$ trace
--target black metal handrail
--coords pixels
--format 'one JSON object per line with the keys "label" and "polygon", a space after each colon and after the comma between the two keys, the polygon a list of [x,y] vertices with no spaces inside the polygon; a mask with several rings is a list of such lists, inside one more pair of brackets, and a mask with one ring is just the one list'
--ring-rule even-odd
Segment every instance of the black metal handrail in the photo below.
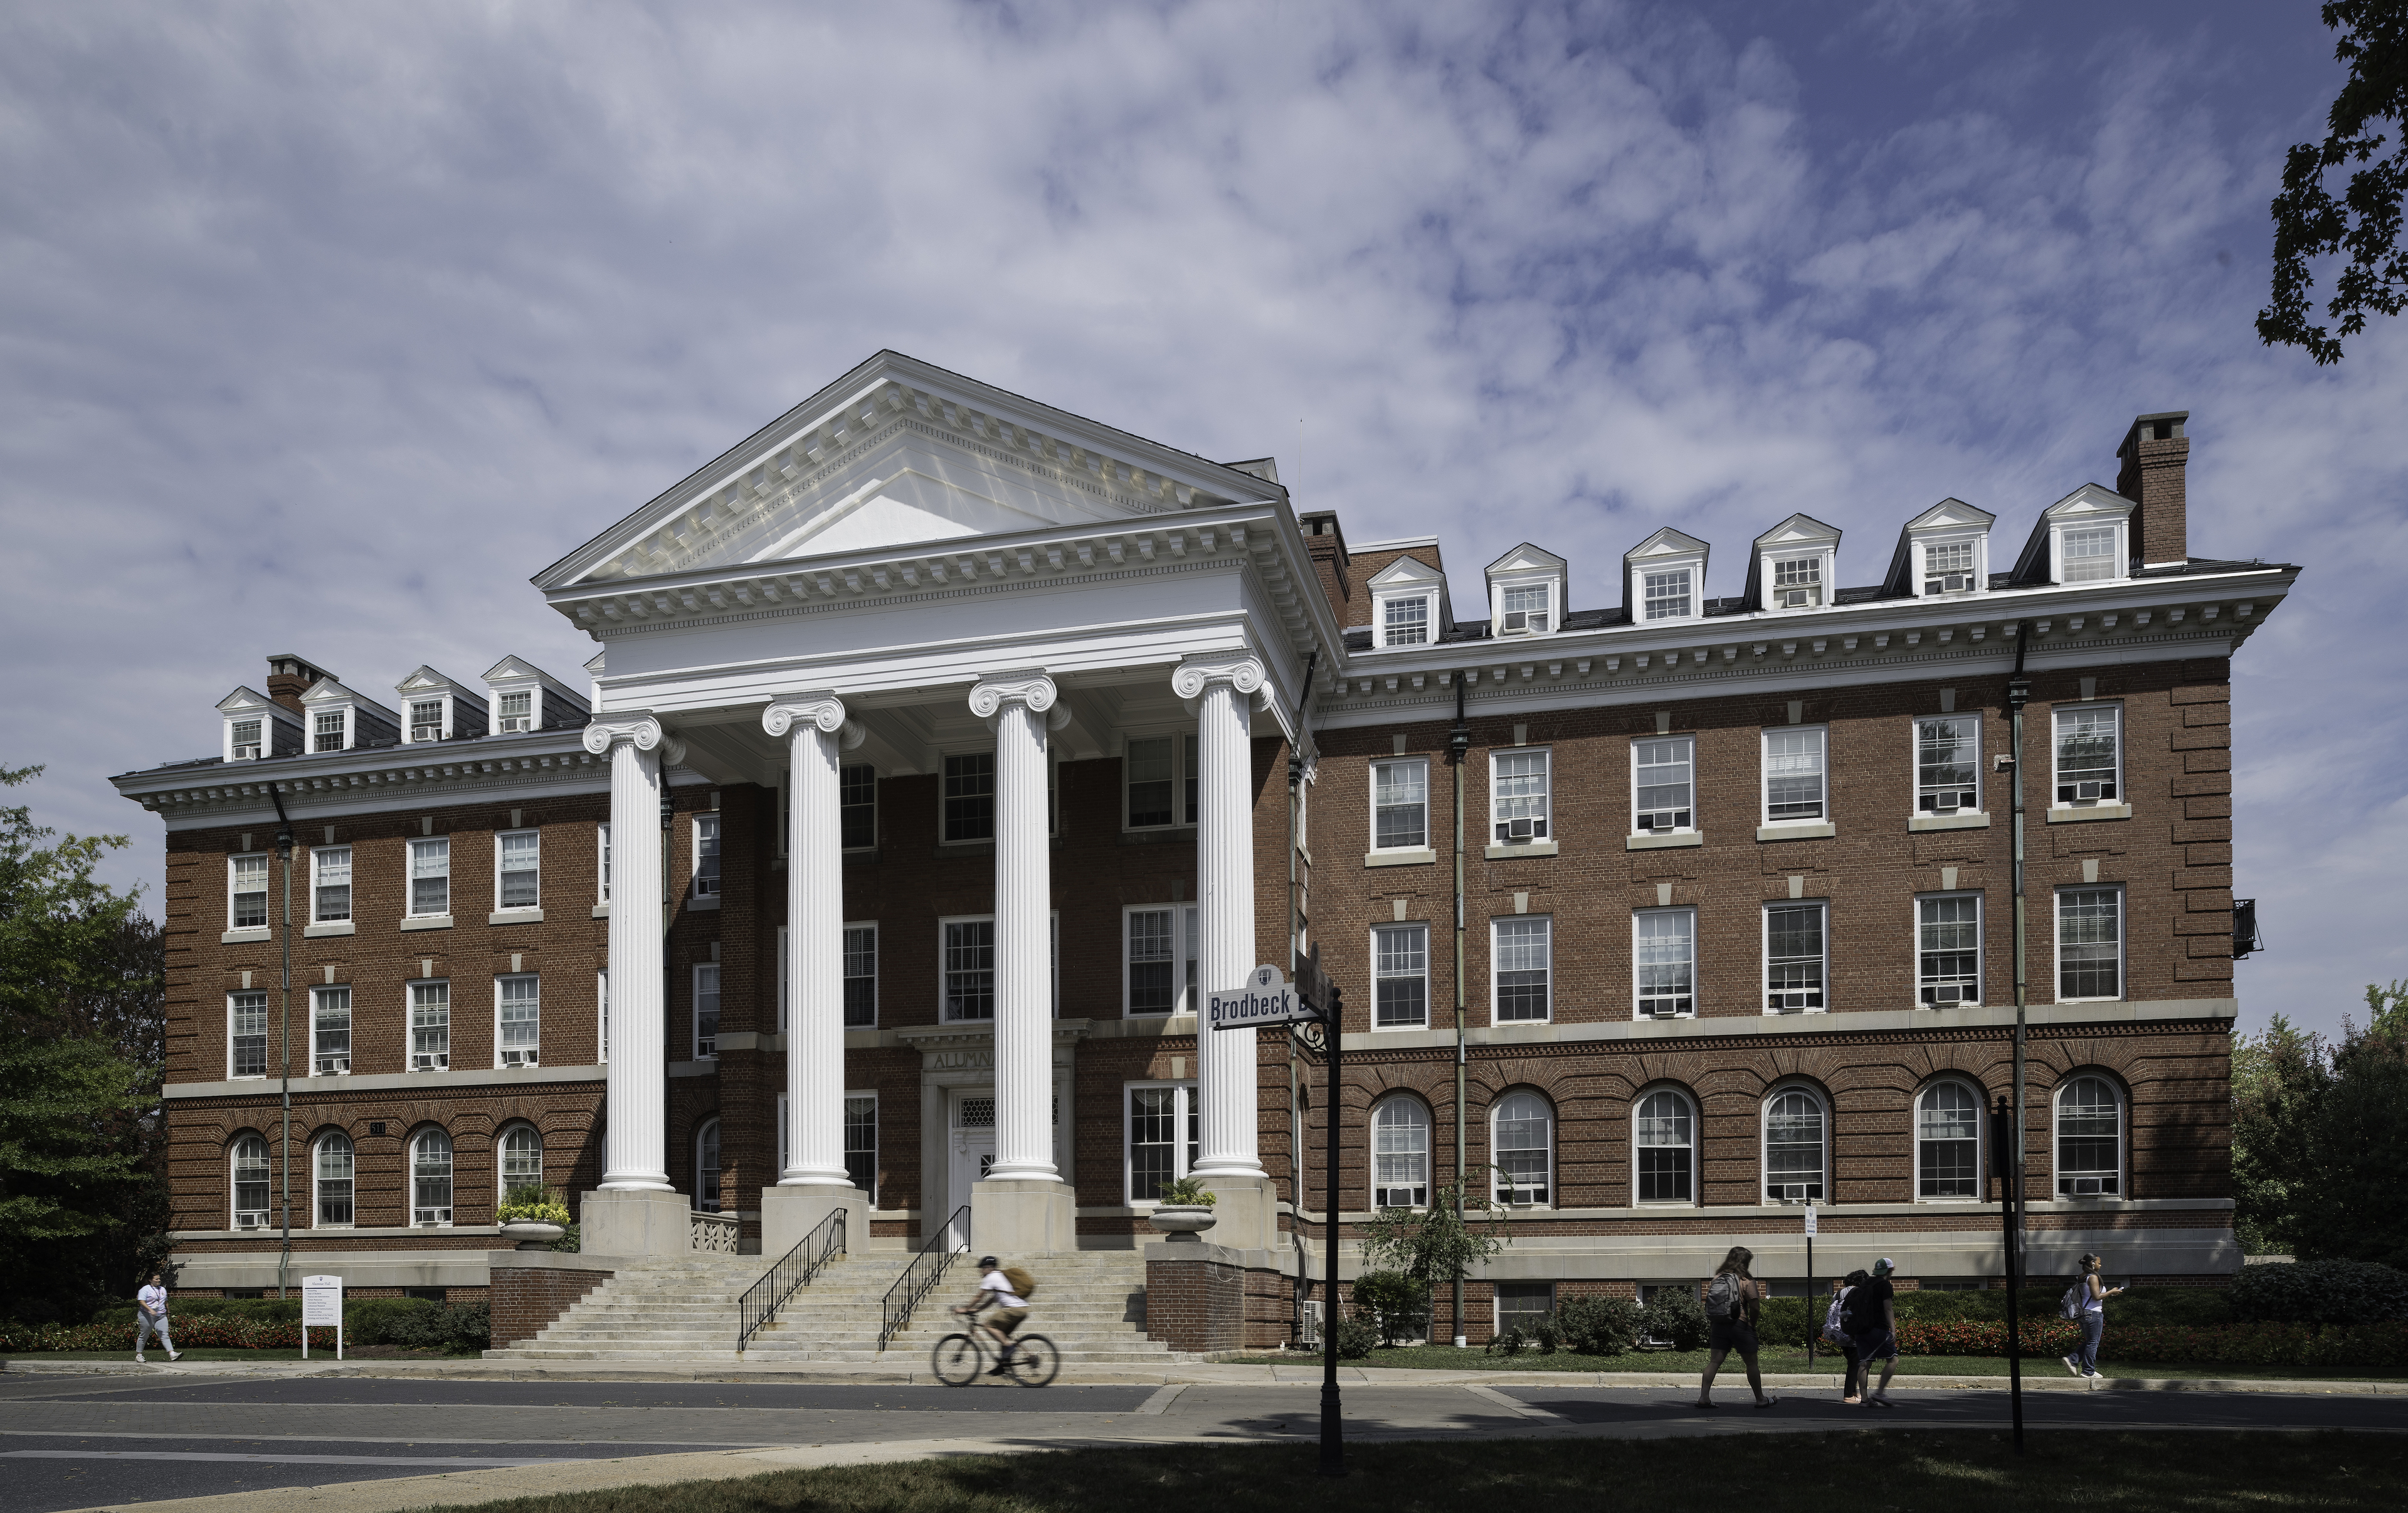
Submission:
{"label": "black metal handrail", "polygon": [[[936,1287],[957,1255],[968,1252],[971,1209],[964,1204],[922,1246],[885,1296],[879,1347],[882,1351],[896,1333],[906,1326],[918,1304]],[[960,1246],[947,1245],[947,1237],[957,1230],[965,1238]]]}
{"label": "black metal handrail", "polygon": [[739,1333],[737,1348],[740,1353],[752,1336],[773,1320],[780,1307],[831,1262],[846,1253],[846,1209],[836,1209],[743,1294],[739,1302]]}

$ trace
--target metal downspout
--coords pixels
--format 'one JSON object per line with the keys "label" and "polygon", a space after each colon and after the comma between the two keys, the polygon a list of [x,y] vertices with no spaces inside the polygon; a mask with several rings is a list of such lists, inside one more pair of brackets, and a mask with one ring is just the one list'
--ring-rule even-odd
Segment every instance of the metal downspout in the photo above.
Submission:
{"label": "metal downspout", "polygon": [[[1469,733],[1464,718],[1465,684],[1460,672],[1455,675],[1456,716],[1449,737],[1447,760],[1454,771],[1454,953],[1455,1047],[1455,1215],[1458,1226],[1462,1224],[1468,1183],[1467,1135],[1468,1059],[1466,1023],[1464,803],[1464,765],[1469,744]],[[1458,1274],[1453,1280],[1454,1345],[1458,1348],[1467,1347],[1468,1338],[1464,1325],[1463,1277]]]}
{"label": "metal downspout", "polygon": [[282,1300],[286,1295],[291,1246],[290,1198],[290,1146],[291,1125],[290,1078],[290,983],[293,920],[291,892],[294,835],[280,799],[280,785],[269,784],[269,790],[280,825],[275,842],[282,864],[281,998],[281,1072],[280,1080],[281,1131],[280,1151],[281,1173],[281,1217],[282,1243],[278,1269],[278,1297]]}

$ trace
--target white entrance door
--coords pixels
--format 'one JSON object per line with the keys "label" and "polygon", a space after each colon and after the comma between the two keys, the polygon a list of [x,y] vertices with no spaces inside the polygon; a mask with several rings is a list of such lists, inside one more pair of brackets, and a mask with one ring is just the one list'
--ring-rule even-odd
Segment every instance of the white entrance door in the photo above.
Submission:
{"label": "white entrance door", "polygon": [[[969,1203],[972,1185],[987,1176],[996,1160],[995,1099],[992,1092],[956,1094],[953,1101],[953,1127],[950,1135],[948,1198],[949,1211]],[[949,1227],[947,1245],[956,1248],[966,1247],[972,1242],[964,1223]]]}

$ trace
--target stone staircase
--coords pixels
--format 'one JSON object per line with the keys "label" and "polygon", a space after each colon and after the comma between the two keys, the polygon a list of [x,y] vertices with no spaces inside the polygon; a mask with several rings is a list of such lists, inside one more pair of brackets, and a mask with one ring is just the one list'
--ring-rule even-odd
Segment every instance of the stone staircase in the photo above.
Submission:
{"label": "stone staircase", "polygon": [[[620,1271],[532,1339],[484,1353],[493,1361],[613,1366],[869,1367],[924,1371],[934,1342],[959,1326],[948,1310],[976,1290],[975,1268],[968,1257],[956,1261],[936,1292],[924,1300],[910,1323],[880,1350],[883,1301],[910,1257],[884,1251],[838,1260],[794,1295],[741,1353],[737,1352],[738,1300],[767,1269],[763,1258],[696,1254],[652,1260]],[[1094,1251],[1050,1255],[1025,1261],[1040,1283],[1026,1329],[1051,1337],[1063,1354],[1066,1374],[1157,1367],[1193,1359],[1144,1335],[1144,1259],[1136,1251]]]}

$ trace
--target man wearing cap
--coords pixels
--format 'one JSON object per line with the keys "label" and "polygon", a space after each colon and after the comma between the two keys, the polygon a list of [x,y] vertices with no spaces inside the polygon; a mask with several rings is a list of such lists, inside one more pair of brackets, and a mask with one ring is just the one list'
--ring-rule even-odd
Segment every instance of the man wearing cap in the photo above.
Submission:
{"label": "man wearing cap", "polygon": [[1892,1409],[1895,1405],[1886,1393],[1896,1367],[1894,1261],[1885,1256],[1875,1262],[1870,1279],[1852,1290],[1847,1296],[1843,1316],[1856,1356],[1867,1369],[1876,1358],[1884,1362],[1878,1389],[1864,1392],[1863,1405]]}

